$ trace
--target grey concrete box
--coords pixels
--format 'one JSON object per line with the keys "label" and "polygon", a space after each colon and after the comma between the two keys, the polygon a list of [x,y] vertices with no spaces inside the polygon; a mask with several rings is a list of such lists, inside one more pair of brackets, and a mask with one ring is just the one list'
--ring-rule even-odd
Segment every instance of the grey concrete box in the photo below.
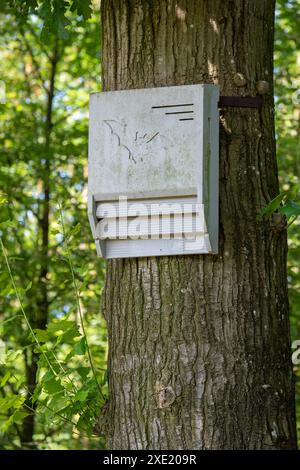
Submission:
{"label": "grey concrete box", "polygon": [[170,255],[201,253],[218,253],[218,169],[219,121],[218,107],[219,91],[215,85],[194,85],[106,92],[92,94],[90,101],[88,203],[89,219],[99,255],[106,258]]}

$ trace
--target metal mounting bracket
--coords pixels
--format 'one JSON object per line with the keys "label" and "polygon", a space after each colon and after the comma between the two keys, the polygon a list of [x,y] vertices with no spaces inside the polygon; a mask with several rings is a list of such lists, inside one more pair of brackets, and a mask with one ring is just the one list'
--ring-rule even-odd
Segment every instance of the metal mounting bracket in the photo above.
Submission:
{"label": "metal mounting bracket", "polygon": [[234,107],[255,108],[260,108],[262,104],[262,98],[258,96],[254,97],[250,97],[228,96],[220,96],[219,100],[218,105],[219,108],[230,107]]}

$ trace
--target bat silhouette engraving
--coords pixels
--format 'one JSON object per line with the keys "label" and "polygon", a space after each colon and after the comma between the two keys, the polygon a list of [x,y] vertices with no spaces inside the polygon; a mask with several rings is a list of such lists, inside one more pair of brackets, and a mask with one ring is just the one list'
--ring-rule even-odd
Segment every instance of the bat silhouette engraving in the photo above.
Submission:
{"label": "bat silhouette engraving", "polygon": [[142,133],[138,131],[133,132],[128,129],[127,125],[119,122],[115,120],[103,120],[103,122],[107,127],[112,135],[116,140],[117,145],[127,151],[129,160],[133,161],[136,164],[138,160],[143,161],[143,157],[147,152],[147,146],[153,143],[157,138],[161,137],[165,140],[165,136],[161,136],[159,132],[146,133]]}

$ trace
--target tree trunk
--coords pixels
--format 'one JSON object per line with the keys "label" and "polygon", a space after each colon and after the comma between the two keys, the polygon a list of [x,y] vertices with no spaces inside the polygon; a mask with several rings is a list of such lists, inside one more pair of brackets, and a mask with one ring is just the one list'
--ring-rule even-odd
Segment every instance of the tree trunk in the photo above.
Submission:
{"label": "tree trunk", "polygon": [[220,255],[202,255],[114,260],[108,261],[106,285],[103,296],[103,311],[108,323],[109,341],[109,370],[108,449],[283,449],[296,447],[293,379],[291,364],[286,276],[286,230],[272,221],[257,221],[257,214],[278,192],[275,146],[272,77],[273,57],[274,5],[273,0],[209,0],[152,0],[102,0],[103,48],[103,90],[109,90],[203,83],[219,84],[221,95],[256,96],[257,81],[268,81],[270,92],[263,96],[262,110],[234,108],[222,110],[220,121]]}

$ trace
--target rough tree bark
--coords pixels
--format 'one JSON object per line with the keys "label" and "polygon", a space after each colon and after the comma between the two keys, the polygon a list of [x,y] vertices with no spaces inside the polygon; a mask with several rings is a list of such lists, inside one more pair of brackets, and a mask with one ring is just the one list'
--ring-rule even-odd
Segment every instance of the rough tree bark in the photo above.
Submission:
{"label": "rough tree bark", "polygon": [[269,82],[270,92],[264,95],[262,109],[225,109],[220,114],[220,254],[215,256],[187,256],[115,260],[108,262],[106,284],[103,296],[103,311],[107,320],[109,335],[109,370],[108,447],[112,449],[274,449],[295,448],[294,394],[290,354],[286,276],[286,231],[278,228],[274,222],[258,221],[257,214],[278,192],[274,129],[272,70],[274,19],[274,0],[233,1],[205,0],[102,0],[103,50],[103,90],[111,90],[202,83],[218,83],[222,95],[254,96],[257,92],[257,81]]}

